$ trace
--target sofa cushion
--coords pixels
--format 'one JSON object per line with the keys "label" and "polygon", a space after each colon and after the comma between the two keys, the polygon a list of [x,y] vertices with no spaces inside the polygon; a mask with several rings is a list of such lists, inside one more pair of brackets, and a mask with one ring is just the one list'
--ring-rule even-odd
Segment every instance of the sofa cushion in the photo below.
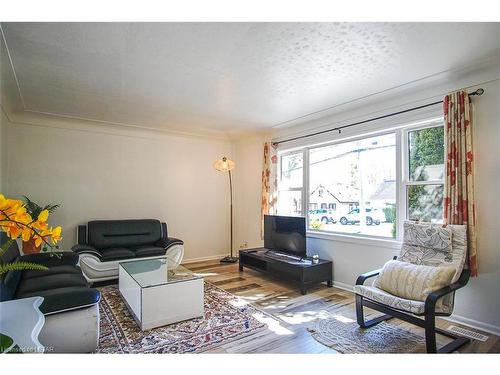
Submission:
{"label": "sofa cushion", "polygon": [[150,219],[143,220],[108,220],[90,221],[88,224],[88,244],[100,250],[106,248],[121,247],[125,247],[149,244],[156,242],[162,237],[161,221]]}
{"label": "sofa cushion", "polygon": [[81,274],[80,268],[76,266],[64,265],[58,266],[52,266],[47,270],[27,270],[23,271],[22,276],[23,279],[27,279],[35,277],[40,277],[58,274]]}
{"label": "sofa cushion", "polygon": [[61,251],[59,252],[52,252],[36,253],[32,254],[24,255],[19,258],[20,261],[31,262],[44,265],[48,267],[58,266],[62,265],[75,266],[78,264],[79,258],[78,254],[71,251]]}
{"label": "sofa cushion", "polygon": [[140,245],[142,246],[138,246],[130,247],[130,248],[135,254],[136,257],[145,257],[158,256],[165,255],[166,251],[164,248],[158,246],[148,245]]}
{"label": "sofa cushion", "polygon": [[385,264],[378,277],[374,282],[373,286],[383,290],[395,296],[411,300],[424,301],[430,293],[451,284],[451,282],[456,270],[452,267],[439,267],[420,265],[395,260],[391,260]]}
{"label": "sofa cushion", "polygon": [[105,262],[106,261],[111,261],[116,260],[133,258],[135,257],[135,253],[130,250],[130,249],[122,247],[118,247],[116,248],[112,248],[104,249],[100,252],[101,254],[101,261]]}
{"label": "sofa cushion", "polygon": [[76,309],[98,303],[101,296],[99,291],[93,288],[71,287],[64,288],[60,288],[41,292],[40,296],[44,297],[44,300],[39,309],[46,315],[64,311]]}
{"label": "sofa cushion", "polygon": [[59,288],[80,286],[81,287],[88,287],[88,283],[81,273],[77,274],[66,273],[58,274],[22,279],[16,291],[15,298],[21,298],[28,293],[34,292],[36,293],[40,291]]}

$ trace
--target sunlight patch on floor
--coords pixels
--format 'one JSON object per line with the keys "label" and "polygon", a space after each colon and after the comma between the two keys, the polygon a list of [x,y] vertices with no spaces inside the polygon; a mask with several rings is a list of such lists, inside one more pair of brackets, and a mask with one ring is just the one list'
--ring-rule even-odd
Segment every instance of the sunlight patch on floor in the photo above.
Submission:
{"label": "sunlight patch on floor", "polygon": [[249,303],[249,302],[242,298],[238,298],[238,299],[231,301],[229,301],[229,305],[230,304],[235,307],[243,307],[250,304]]}
{"label": "sunlight patch on floor", "polygon": [[295,333],[294,332],[282,326],[279,321],[261,313],[256,313],[252,316],[259,321],[267,325],[267,328],[276,334],[281,336],[284,335],[292,335]]}
{"label": "sunlight patch on floor", "polygon": [[318,319],[326,319],[331,317],[331,315],[328,311],[324,310],[317,311],[311,311],[293,312],[282,314],[277,314],[278,317],[284,321],[290,324],[300,324],[312,321]]}
{"label": "sunlight patch on floor", "polygon": [[336,315],[331,315],[332,318],[340,322],[345,323],[352,323],[356,321],[354,320],[346,317],[342,315],[334,314]]}

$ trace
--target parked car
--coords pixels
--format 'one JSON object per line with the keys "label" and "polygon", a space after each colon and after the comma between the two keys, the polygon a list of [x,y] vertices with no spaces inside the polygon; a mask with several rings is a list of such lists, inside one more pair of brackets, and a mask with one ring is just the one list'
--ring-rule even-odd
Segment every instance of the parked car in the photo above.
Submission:
{"label": "parked car", "polygon": [[[378,225],[385,220],[384,213],[378,209],[366,208],[365,211],[367,213],[366,218],[366,224],[369,225],[374,225],[372,224]],[[347,214],[340,218],[340,223],[343,225],[352,224],[356,224],[360,222],[360,212],[359,208],[357,208],[352,210]]]}
{"label": "parked car", "polygon": [[338,221],[332,215],[330,210],[324,209],[318,209],[314,210],[309,210],[309,219],[311,222],[316,221],[320,221],[325,224],[329,224],[330,223],[334,224]]}

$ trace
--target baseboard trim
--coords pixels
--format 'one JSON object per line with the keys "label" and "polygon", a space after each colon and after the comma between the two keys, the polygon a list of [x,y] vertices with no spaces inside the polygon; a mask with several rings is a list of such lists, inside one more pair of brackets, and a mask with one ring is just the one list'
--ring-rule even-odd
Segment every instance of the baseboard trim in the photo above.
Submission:
{"label": "baseboard trim", "polygon": [[[455,314],[451,315],[453,316],[447,317],[440,317],[450,322],[459,324],[482,331],[490,333],[495,335],[500,336],[500,327],[487,323],[482,322]],[[353,292],[353,286],[349,284],[337,281],[333,281],[333,286],[346,291]]]}
{"label": "baseboard trim", "polygon": [[448,317],[443,317],[445,320],[463,325],[482,331],[490,333],[495,335],[500,336],[500,327],[487,323],[481,322],[476,320],[453,314],[452,316]]}
{"label": "baseboard trim", "polygon": [[342,282],[334,281],[333,282],[333,286],[340,289],[351,292],[353,292],[353,286]]}
{"label": "baseboard trim", "polygon": [[187,259],[183,259],[183,260],[181,264],[187,264],[194,263],[198,262],[205,261],[220,259],[221,259],[229,254],[223,253],[225,254],[221,254],[204,257],[200,257]]}

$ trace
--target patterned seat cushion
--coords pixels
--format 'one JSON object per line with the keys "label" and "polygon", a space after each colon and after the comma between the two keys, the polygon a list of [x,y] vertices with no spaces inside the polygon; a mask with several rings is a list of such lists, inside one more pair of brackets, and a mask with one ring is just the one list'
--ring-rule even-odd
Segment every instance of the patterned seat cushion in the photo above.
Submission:
{"label": "patterned seat cushion", "polygon": [[[444,229],[442,226],[434,224],[419,224],[407,221],[404,224],[404,240],[398,260],[415,264],[420,265],[443,267],[454,267],[456,271],[451,283],[455,283],[461,275],[465,262],[466,256],[466,227],[463,225],[447,225]],[[447,237],[451,232],[451,246]]]}
{"label": "patterned seat cushion", "polygon": [[[395,309],[411,313],[415,315],[423,315],[425,311],[425,302],[407,299],[398,297],[373,286],[355,285],[354,290],[355,293],[375,302],[390,306]],[[453,308],[453,304],[445,304],[445,298],[438,301],[436,308],[437,313],[451,314]]]}

